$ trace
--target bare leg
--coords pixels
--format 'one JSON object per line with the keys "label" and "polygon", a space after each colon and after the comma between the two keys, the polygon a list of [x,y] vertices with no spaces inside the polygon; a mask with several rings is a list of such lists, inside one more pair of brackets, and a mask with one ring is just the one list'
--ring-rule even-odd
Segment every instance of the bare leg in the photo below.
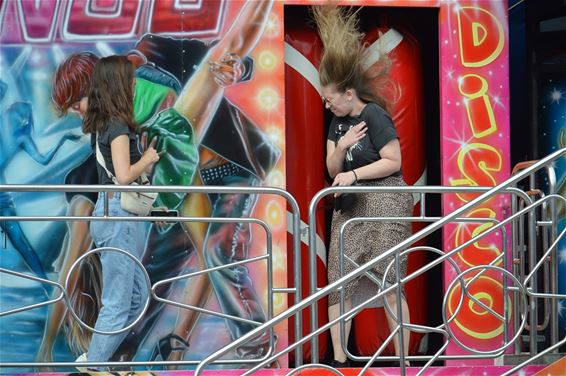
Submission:
{"label": "bare leg", "polygon": [[[397,316],[397,297],[396,293],[389,293],[386,297],[388,303],[395,317]],[[403,329],[403,352],[405,356],[409,355],[409,349],[410,331],[407,329]],[[404,323],[410,323],[410,314],[406,300],[402,298],[401,302],[402,314],[402,318]],[[388,324],[390,331],[392,331],[397,327],[397,323],[392,315],[390,315],[387,309],[385,311]],[[395,355],[400,356],[399,345],[399,337],[397,334],[393,339],[394,346],[395,350]]]}
{"label": "bare leg", "polygon": [[[348,359],[342,347],[342,343],[340,333],[340,327],[339,322],[330,328],[332,343],[333,345],[334,359],[340,362],[344,362]],[[328,311],[329,317],[329,321],[333,320],[340,316],[340,304],[336,304],[329,307]],[[345,323],[345,336],[344,343],[347,347],[350,332],[351,328],[351,319]],[[352,298],[345,300],[345,312],[351,311],[352,307]]]}
{"label": "bare leg", "polygon": [[[212,289],[208,275],[202,275],[197,277],[193,277],[184,292],[183,299],[183,303],[189,305],[201,308],[204,307],[211,295]],[[188,309],[181,309],[178,315],[173,334],[185,339],[189,343],[191,334],[200,316],[199,312]],[[181,351],[172,351],[166,360],[181,360],[185,353]],[[205,269],[204,260],[200,251],[197,254],[198,261],[197,261],[199,270]],[[169,369],[175,369],[171,367]]]}
{"label": "bare leg", "polygon": [[[212,289],[208,275],[204,274],[191,278],[188,282],[183,297],[182,303],[197,307],[203,307],[211,295]],[[207,222],[185,222],[185,226],[196,248],[198,270],[205,269],[203,253],[203,246],[208,226]],[[184,215],[203,217],[209,217],[211,212],[210,202],[207,194],[192,194],[187,197],[182,210]],[[201,313],[188,309],[181,309],[178,315],[173,334],[185,339],[189,343],[190,336]],[[179,360],[183,358],[184,352],[180,351],[172,351],[167,360]],[[200,177],[196,175],[194,185],[202,185]]]}
{"label": "bare leg", "polygon": [[[272,4],[272,0],[259,2],[248,2],[244,4],[237,19],[217,44],[213,47],[190,79],[185,85],[174,106],[179,113],[189,120],[195,131],[198,146],[218,106],[223,95],[223,88],[215,82],[207,64],[207,60],[218,60],[227,52],[233,53],[239,56],[246,56],[252,50],[262,33],[266,23]],[[202,307],[212,293],[209,277],[205,274],[192,279],[188,285],[183,304]],[[198,265],[204,269],[205,265],[203,249],[204,239],[208,227],[208,223],[186,223],[186,228],[197,249]],[[185,204],[182,212],[194,216],[209,216],[211,212],[210,203],[206,194],[192,194]],[[191,310],[183,310],[179,315],[173,335],[188,339],[199,316],[198,312]],[[176,351],[169,354],[168,359],[182,358],[184,352]],[[199,179],[195,179],[195,184],[202,184]]]}
{"label": "bare leg", "polygon": [[[83,254],[90,249],[92,242],[89,231],[89,221],[70,221],[68,224],[69,229],[68,234],[68,247],[65,251],[65,256],[62,267],[59,273],[59,283],[64,286],[66,278],[72,264]],[[56,336],[63,322],[67,309],[64,300],[51,305],[48,314],[43,339],[37,354],[37,360],[47,362],[52,361],[52,351]],[[91,216],[93,209],[93,203],[81,196],[75,196],[70,205],[69,212],[69,216]],[[77,281],[78,273],[74,273],[73,277],[70,281],[69,286],[71,292],[74,288]],[[54,296],[59,295],[59,291],[55,290]]]}

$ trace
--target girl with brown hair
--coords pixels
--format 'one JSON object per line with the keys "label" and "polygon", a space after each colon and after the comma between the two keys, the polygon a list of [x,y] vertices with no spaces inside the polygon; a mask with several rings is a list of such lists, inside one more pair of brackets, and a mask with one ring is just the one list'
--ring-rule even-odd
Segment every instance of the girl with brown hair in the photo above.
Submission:
{"label": "girl with brown hair", "polygon": [[[138,179],[145,172],[150,172],[159,157],[152,142],[142,154],[139,149],[139,145],[133,113],[134,67],[125,56],[112,56],[101,59],[94,67],[83,124],[83,132],[91,135],[91,142],[94,153],[101,154],[105,165],[97,164],[99,184],[113,184],[114,177],[120,185],[127,185]],[[101,308],[95,326],[95,330],[107,332],[121,330],[136,318],[141,312],[148,295],[148,290],[143,271],[131,258],[114,251],[102,251],[100,255],[102,270],[102,279]],[[95,244],[100,248],[111,247],[123,250],[140,260],[144,249],[145,227],[144,222],[126,221],[115,222],[105,221],[91,221],[90,231]],[[126,332],[115,335],[93,334],[87,353],[79,357],[79,361],[100,362],[108,361],[126,334]],[[122,209],[120,202],[120,192],[105,193],[108,197],[108,214],[112,217],[131,217],[136,215]],[[104,193],[100,192],[92,217],[104,216]]]}
{"label": "girl with brown hair", "polygon": [[[219,41],[211,47],[198,65],[190,66],[195,70],[179,95],[166,95],[158,112],[159,116],[148,116],[144,121],[137,117],[139,124],[138,133],[148,132],[148,140],[157,140],[157,151],[169,150],[154,169],[153,183],[188,186],[201,184],[199,174],[195,174],[196,168],[205,166],[210,169],[223,158],[213,158],[215,154],[205,147],[199,155],[196,148],[214,122],[218,123],[216,107],[222,107],[223,90],[227,82],[235,80],[236,74],[227,74],[226,56],[247,56],[255,46],[267,22],[273,1],[262,1],[261,3],[245,2],[237,19]],[[71,55],[58,69],[54,79],[53,100],[60,113],[72,112],[84,118],[88,103],[85,87],[91,86],[91,71],[99,57],[89,53]],[[184,309],[179,311],[179,316],[173,332],[160,339],[153,352],[162,359],[173,360],[182,358],[188,348],[189,339],[201,312],[194,309]],[[185,194],[163,193],[157,198],[168,196],[161,204],[170,208],[178,208],[185,215],[207,217],[212,209],[207,194],[193,193],[184,198]],[[144,318],[136,325],[114,355],[113,360],[127,361],[133,358],[158,312],[154,299]],[[60,274],[63,281],[72,263],[90,247],[91,242],[83,222],[72,221],[73,230]],[[209,225],[204,222],[182,222],[183,230],[187,230],[196,249],[199,268],[204,270],[206,263],[205,256],[209,248],[224,250],[205,242]],[[56,304],[51,311],[38,357],[42,361],[49,361],[56,335],[65,312],[64,304]],[[183,298],[183,303],[192,307],[202,307],[208,299],[212,290],[208,275],[202,274],[191,279],[189,289]],[[68,344],[78,353],[86,350],[91,333],[85,331],[68,316],[69,326]],[[185,253],[182,247],[176,252],[164,245],[162,255],[175,265],[160,262],[155,253],[146,253],[146,259],[155,259],[162,269],[167,268],[168,278],[179,272],[183,264],[174,257]],[[87,307],[98,306],[99,297],[76,290],[72,296],[75,311],[88,312]],[[150,111],[137,111],[145,99],[155,101],[156,95],[138,82],[136,86],[136,113],[144,115]],[[74,215],[89,215],[92,207],[90,202],[79,195],[70,204]],[[236,284],[220,281],[224,286],[250,290],[235,296],[250,297],[252,287],[244,284]],[[265,315],[262,309],[247,318],[256,321],[265,321]],[[248,307],[248,299],[231,299],[235,306]],[[245,325],[241,332],[248,330],[249,324],[236,322],[243,325],[230,325],[231,333]],[[226,112],[222,118],[245,118]],[[224,133],[230,123],[223,120],[221,129]],[[213,274],[231,274],[231,268]],[[257,345],[258,351],[264,351],[264,342]],[[240,312],[223,312],[237,316]],[[71,280],[71,285],[76,285],[76,278]],[[90,265],[94,273],[99,270]],[[245,200],[252,205],[255,200]],[[175,60],[175,55],[166,57]],[[236,215],[249,215],[245,212]],[[176,194],[178,200],[172,199]]]}

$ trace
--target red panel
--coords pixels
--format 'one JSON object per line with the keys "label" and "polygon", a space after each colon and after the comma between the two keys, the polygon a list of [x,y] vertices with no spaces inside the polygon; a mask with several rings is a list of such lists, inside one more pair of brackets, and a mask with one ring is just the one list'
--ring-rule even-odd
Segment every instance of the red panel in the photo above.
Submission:
{"label": "red panel", "polygon": [[[394,103],[392,110],[392,117],[400,138],[402,158],[402,170],[405,181],[410,185],[415,184],[424,173],[426,168],[426,161],[424,139],[424,111],[421,62],[421,55],[419,43],[411,33],[396,25],[394,29],[402,35],[403,39],[389,54],[391,61],[391,76],[397,88],[396,93],[397,99]],[[353,329],[355,334],[357,353],[365,355],[372,355],[381,345],[390,333],[383,308],[365,310],[355,317]],[[410,282],[405,288],[412,323],[426,325],[427,284],[425,275]],[[423,252],[415,252],[409,256],[408,265],[408,274],[426,264],[427,254]],[[391,28],[385,26],[378,27],[366,34],[366,40],[370,44],[377,40],[381,33],[385,33]],[[422,334],[411,332],[410,353],[417,351]],[[414,233],[423,228],[424,224],[416,223],[412,225]],[[384,353],[393,354],[394,350],[391,343]],[[417,203],[413,212],[417,215],[421,206]]]}
{"label": "red panel", "polygon": [[[150,32],[161,34],[176,33],[184,35],[191,35],[197,33],[205,34],[207,33],[218,34],[216,29],[220,22],[219,18],[222,14],[223,2],[219,0],[205,0],[196,6],[195,2],[185,1],[161,0],[155,2],[152,16],[149,27]],[[191,9],[189,11],[183,8]]]}
{"label": "red panel", "polygon": [[[318,93],[304,76],[306,70],[298,71],[286,65],[285,69],[286,111],[286,144],[287,154],[286,167],[287,190],[297,199],[300,208],[302,221],[308,224],[308,208],[311,198],[321,189],[325,188],[325,155],[324,112],[321,99]],[[321,50],[321,43],[315,31],[299,24],[286,26],[285,41],[303,55],[311,62],[318,62]],[[310,296],[308,258],[308,247],[303,243],[301,248],[302,266],[302,298]],[[288,277],[290,285],[294,285],[293,280],[294,276],[292,240],[289,236],[288,243]],[[321,206],[317,213],[317,234],[321,239],[325,239],[325,221],[324,210]],[[318,259],[317,270],[318,286],[325,286],[327,282],[326,268],[322,260]],[[319,326],[328,322],[327,309],[327,299],[323,299],[318,304],[319,320]],[[319,355],[322,360],[326,353],[329,331],[319,336]],[[306,308],[303,312],[303,334],[310,333],[310,310]],[[289,324],[289,342],[294,341],[294,321],[292,318]],[[305,360],[311,357],[310,343],[306,343],[304,347]]]}
{"label": "red panel", "polygon": [[[87,37],[103,34],[110,34],[125,35],[138,31],[133,29],[136,24],[139,24],[139,13],[143,4],[134,1],[124,2],[107,2],[95,3],[83,0],[74,0],[70,4],[69,18],[66,25],[68,33]],[[100,7],[94,7],[96,3]]]}

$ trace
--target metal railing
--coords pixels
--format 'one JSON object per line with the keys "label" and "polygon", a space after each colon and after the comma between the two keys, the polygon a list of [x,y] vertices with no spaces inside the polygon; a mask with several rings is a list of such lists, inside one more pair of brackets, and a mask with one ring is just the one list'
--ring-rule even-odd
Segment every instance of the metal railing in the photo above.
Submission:
{"label": "metal railing", "polygon": [[[220,363],[219,358],[242,345],[290,317],[295,316],[295,342],[277,353],[273,353],[273,336],[270,351],[263,359],[244,361],[255,366],[244,373],[250,374],[290,352],[295,350],[296,371],[318,365],[318,335],[332,326],[350,319],[366,306],[390,293],[396,293],[398,298],[403,285],[444,262],[455,268],[456,276],[447,290],[459,288],[460,302],[450,315],[446,315],[446,293],[443,303],[443,324],[435,327],[404,323],[400,308],[397,313],[397,325],[385,342],[371,357],[358,357],[348,353],[351,358],[368,362],[360,371],[360,375],[376,360],[400,360],[402,375],[405,371],[404,360],[426,361],[418,374],[421,374],[437,360],[496,358],[504,354],[507,348],[513,344],[527,324],[537,326],[536,313],[533,308],[539,298],[553,301],[566,298],[554,292],[552,285],[539,292],[536,285],[537,274],[556,250],[559,241],[566,235],[566,230],[556,234],[556,202],[566,202],[564,197],[551,193],[535,201],[521,189],[516,188],[517,183],[544,168],[548,169],[556,159],[566,157],[566,149],[562,149],[527,167],[497,187],[334,187],[322,190],[312,199],[309,209],[309,254],[311,295],[301,301],[300,232],[300,219],[298,205],[292,196],[285,191],[273,188],[229,187],[172,187],[162,186],[142,187],[62,185],[33,186],[27,185],[0,185],[0,192],[33,191],[70,192],[126,191],[153,192],[271,194],[282,196],[290,203],[293,212],[294,288],[273,288],[272,292],[295,293],[295,304],[226,346],[197,363],[196,375],[211,363]],[[348,226],[357,221],[414,221],[432,223],[381,255],[325,287],[319,288],[316,284],[316,207],[323,198],[336,192],[349,193],[409,192],[419,195],[422,203],[420,215],[404,218],[353,218],[342,226],[340,246],[343,250],[343,233]],[[373,277],[369,271],[383,259],[393,258],[389,268],[399,264],[399,257],[418,251],[433,252],[440,257],[402,278],[397,267],[397,282],[383,288],[373,297],[347,312],[342,308],[339,317],[321,326],[318,325],[317,301],[334,291],[339,291],[344,284],[363,275]],[[450,326],[463,305],[465,297],[502,322],[504,342],[499,348],[484,351],[468,347],[453,333]],[[445,337],[446,341],[434,355],[409,355],[401,351],[400,356],[384,357],[379,355],[396,334],[403,341],[402,330],[436,333]],[[432,247],[423,246],[411,247],[415,243],[447,225],[462,222],[476,222],[489,223],[491,227],[448,252]],[[497,231],[502,234],[504,251],[487,265],[480,265],[461,271],[451,258],[464,248]],[[527,215],[529,256],[534,255],[536,227],[552,229],[545,242],[550,247],[530,260],[528,273],[512,273],[507,261],[509,251],[505,247],[510,228],[512,251],[525,244],[521,223]],[[469,292],[470,285],[488,271],[500,273],[503,280],[504,306],[503,313],[499,314]],[[457,193],[476,193],[480,195],[444,217],[425,216],[426,196],[430,194],[452,194]],[[468,211],[501,193],[513,196],[511,215],[499,220],[464,216]],[[254,223],[266,230],[267,248],[271,250],[269,228],[263,221],[251,218],[217,218],[185,217],[172,218],[138,217],[133,220],[147,221],[152,220],[198,222],[213,222],[234,221]],[[0,313],[0,316],[17,313],[67,299],[65,287],[58,283],[0,268],[0,273],[8,273],[50,285],[61,291],[58,297],[49,301]],[[4,221],[39,221],[132,220],[132,217],[122,218],[117,217],[51,216],[29,217],[11,216],[0,218]],[[152,298],[163,303],[187,309],[196,308],[158,296],[155,291],[160,285],[192,277],[213,270],[211,269],[159,281],[152,286]],[[158,362],[125,362],[83,363],[84,366],[116,366],[195,365],[195,361],[162,361]],[[74,367],[77,363],[13,363],[0,363],[0,367]],[[311,309],[311,333],[303,337],[300,314],[304,308]],[[513,296],[518,309],[513,312],[515,324],[512,336],[507,332],[510,321],[506,295]],[[507,372],[506,375],[566,343],[566,338],[558,339],[555,344],[522,364]],[[443,355],[451,342],[473,354],[464,356]],[[311,340],[311,364],[302,365],[302,345]],[[550,215],[537,222],[535,211],[541,208]],[[250,261],[269,260],[270,255],[262,255]],[[550,323],[554,312],[550,309]],[[203,313],[214,313],[202,309]],[[384,283],[374,277],[374,281]]]}
{"label": "metal railing", "polygon": [[[0,268],[0,274],[3,273],[49,285],[60,292],[58,296],[50,300],[0,312],[0,317],[14,314],[61,302],[65,304],[78,324],[88,331],[105,334],[118,334],[130,329],[141,320],[151,299],[161,303],[216,316],[230,320],[241,321],[258,326],[262,323],[188,305],[158,296],[156,289],[162,285],[235,266],[265,260],[267,264],[267,279],[268,319],[273,318],[273,293],[294,294],[296,304],[301,298],[300,216],[299,208],[295,199],[287,192],[279,188],[259,187],[194,186],[190,187],[170,186],[128,186],[106,185],[0,185],[0,192],[118,192],[133,191],[138,192],[222,194],[274,195],[284,198],[291,208],[292,215],[294,268],[294,287],[274,287],[272,277],[272,234],[269,225],[264,221],[254,218],[192,217],[183,216],[173,217],[151,217],[147,216],[129,217],[110,216],[108,212],[108,200],[105,194],[104,216],[1,216],[0,221],[123,221],[201,222],[212,223],[246,223],[258,225],[265,231],[266,243],[266,254],[219,266],[158,281],[151,286],[151,294],[147,298],[144,308],[137,318],[126,327],[113,332],[100,332],[89,326],[81,320],[71,307],[67,293],[70,276],[86,257],[101,251],[112,251],[121,253],[135,260],[136,264],[143,269],[146,281],[150,285],[148,274],[141,262],[123,250],[104,248],[93,249],[80,256],[73,264],[67,274],[65,286],[53,281],[3,268]],[[81,367],[166,366],[181,366],[198,364],[198,361],[140,361],[118,362],[88,362],[80,363]],[[77,367],[77,362],[0,362],[0,368],[49,367]],[[258,363],[270,356],[274,349],[275,342],[272,328],[268,328],[269,338],[269,351],[263,358],[251,360],[233,359],[218,360],[216,364],[251,364]],[[302,338],[302,322],[297,318],[295,328],[295,338]],[[297,361],[301,363],[302,349],[297,348]]]}
{"label": "metal railing", "polygon": [[[414,187],[389,187],[369,188],[355,189],[358,191],[377,193],[412,193],[420,196],[421,210],[419,216],[391,218],[392,217],[373,217],[355,218],[351,219],[344,224],[340,232],[340,253],[343,254],[343,240],[346,227],[355,222],[382,222],[391,221],[400,222],[423,223],[438,222],[443,217],[431,216],[426,216],[424,210],[427,195],[432,194],[461,194],[484,193],[492,189],[488,187],[464,187],[416,186]],[[457,217],[447,223],[451,224],[466,223],[482,223],[497,224],[501,222],[493,218],[473,217]],[[530,203],[529,197],[521,190],[514,188],[507,188],[500,193],[503,194],[510,194],[522,200],[525,200]],[[507,247],[507,236],[505,227],[501,227],[502,239],[501,246],[504,252],[493,261],[492,264],[502,261],[504,264],[508,261],[502,256]],[[451,252],[455,254],[464,249],[475,242],[478,238],[476,240],[467,242],[459,246]],[[445,253],[433,247],[426,248],[418,247],[420,250],[424,250],[442,255]],[[419,275],[431,269],[438,264],[430,264],[430,266],[424,266],[420,271]],[[311,290],[319,290],[319,286],[313,286],[316,280],[316,276],[311,276]],[[359,357],[351,356],[351,359],[361,361],[371,359],[368,357]],[[320,196],[319,200],[333,193],[334,189],[327,191],[321,191],[321,193],[325,192],[324,196]],[[379,359],[386,361],[399,360],[396,357],[383,357]],[[314,312],[311,318],[311,325],[317,325]],[[408,254],[419,249],[414,248],[410,248]],[[433,229],[428,235],[437,230],[441,230],[442,226],[437,229]],[[417,238],[415,242],[421,240],[425,236]],[[454,264],[457,272],[460,273],[459,268]],[[310,208],[316,207],[314,202]],[[374,282],[383,283],[374,279]],[[312,346],[317,346],[316,342]]]}
{"label": "metal railing", "polygon": [[[316,328],[313,332],[297,341],[278,353],[247,371],[245,375],[251,374],[263,366],[310,340],[312,348],[312,366],[318,366],[318,335],[339,322],[349,318],[369,302],[378,299],[395,290],[399,291],[401,286],[442,262],[447,261],[461,249],[474,243],[486,236],[511,224],[526,214],[534,221],[533,210],[542,205],[558,201],[566,202],[565,198],[559,195],[551,194],[536,202],[532,202],[528,195],[513,186],[533,173],[552,164],[556,159],[566,156],[566,149],[561,149],[534,164],[494,188],[482,188],[474,187],[470,189],[445,187],[400,187],[393,188],[377,187],[333,187],[322,190],[312,199],[309,209],[310,281],[311,295],[224,348],[215,352],[202,361],[195,370],[198,376],[206,366],[226,353],[240,346],[267,328],[271,327],[309,307],[311,311],[311,328]],[[419,231],[381,255],[340,278],[336,281],[321,289],[316,286],[316,276],[312,275],[316,268],[316,244],[315,239],[316,219],[315,212],[318,204],[325,196],[338,193],[414,192],[419,189],[423,192],[435,192],[440,193],[458,190],[472,192],[476,189],[485,191],[474,199]],[[368,301],[322,326],[318,326],[318,315],[316,302],[333,291],[337,291],[346,283],[365,274],[383,259],[394,257],[397,265],[402,254],[416,250],[409,248],[412,244],[440,229],[445,225],[459,220],[461,216],[486,200],[504,193],[515,193],[529,204],[450,252],[435,251],[443,255],[437,259],[403,278],[397,275],[398,279],[396,283],[382,290]],[[422,374],[435,360],[461,359],[457,356],[441,355],[452,340],[460,346],[466,347],[451,333],[449,324],[453,321],[462,305],[464,294],[489,313],[501,320],[505,331],[510,320],[506,305],[502,316],[467,292],[467,286],[488,270],[494,270],[501,274],[507,291],[515,295],[519,294],[515,301],[522,300],[523,313],[520,327],[524,329],[527,319],[528,298],[548,298],[553,299],[566,298],[564,295],[538,293],[533,287],[536,272],[545,260],[539,260],[525,279],[521,281],[506,268],[489,265],[476,266],[458,274],[451,286],[458,282],[461,286],[461,298],[457,308],[450,318],[445,316],[446,296],[443,305],[443,325],[434,328],[403,323],[400,310],[397,316],[397,326],[386,342],[391,341],[394,335],[406,328],[416,331],[427,331],[440,333],[448,339],[434,356],[413,356],[407,357],[401,352],[400,356],[401,372],[405,374],[404,360],[428,360],[418,374]],[[512,338],[499,348],[487,351],[466,348],[474,354],[466,358],[494,358],[502,355],[521,333],[517,330]],[[564,230],[544,253],[545,258],[553,251],[561,238],[565,236]],[[383,349],[383,344],[360,372],[362,374]],[[471,272],[478,272],[469,281],[464,281],[464,275]],[[566,342],[564,337],[552,349]],[[492,264],[501,258],[504,263],[507,257],[499,256]],[[514,286],[507,287],[508,280],[514,282]],[[506,373],[514,372],[518,367]],[[522,367],[530,362],[525,362]]]}
{"label": "metal railing", "polygon": [[[534,220],[534,213],[530,213],[528,225],[529,237],[525,245],[524,236],[519,237],[520,242],[513,245],[513,268],[515,275],[519,275],[523,278],[532,271],[537,258],[541,252],[537,252],[537,244],[542,243],[542,250],[549,249],[549,244],[557,239],[558,234],[557,221],[558,223],[556,202],[552,199],[548,205],[545,201],[540,208],[541,221]],[[559,341],[559,335],[558,320],[550,320],[551,316],[557,317],[559,310],[557,299],[545,299],[543,307],[543,322],[538,324],[538,312],[535,308],[535,301],[533,296],[529,305],[533,308],[530,319],[525,328],[529,333],[529,353],[534,354],[538,353],[537,340],[538,332],[543,331],[549,327],[551,345]],[[536,171],[523,178],[528,181],[526,193],[530,196],[544,198],[547,194],[552,195],[556,194],[557,190],[556,176],[553,164],[545,166],[545,179],[547,183],[547,193],[537,187]],[[558,276],[556,272],[558,265],[556,251],[547,257],[543,265],[543,291],[550,293],[558,293]],[[517,164],[512,171],[513,175],[528,168],[538,161],[528,161]],[[512,200],[513,210],[522,209],[523,203]],[[521,353],[520,340],[515,345],[515,353]],[[520,234],[524,232],[524,224],[521,220],[518,225]],[[522,256],[528,249],[528,267],[526,263],[526,258]],[[514,318],[518,317],[517,308],[514,313]],[[537,242],[537,238],[541,238],[541,242]]]}

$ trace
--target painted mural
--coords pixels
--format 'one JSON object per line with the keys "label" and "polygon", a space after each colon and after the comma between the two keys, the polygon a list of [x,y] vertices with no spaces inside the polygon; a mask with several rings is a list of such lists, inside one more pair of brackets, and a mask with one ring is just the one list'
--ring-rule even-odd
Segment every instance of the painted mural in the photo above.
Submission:
{"label": "painted mural", "polygon": [[[88,137],[81,134],[81,99],[85,97],[93,64],[101,57],[117,54],[125,55],[136,65],[135,114],[141,133],[161,132],[157,148],[165,152],[154,173],[152,184],[284,187],[283,31],[283,3],[221,0],[184,1],[100,0],[22,1],[2,0],[0,6],[0,184],[96,184],[95,162]],[[248,322],[235,320],[225,315],[261,322],[286,307],[286,295],[273,294],[273,308],[268,307],[266,262],[256,262],[162,285],[157,293],[161,297],[202,310],[190,310],[152,301],[144,318],[130,330],[112,359],[116,360],[198,360],[256,327]],[[243,224],[175,224],[160,229],[150,222],[143,262],[152,282],[267,253],[266,234],[260,227]],[[72,263],[93,246],[86,222],[20,222],[2,222],[1,267],[64,283]],[[0,342],[11,344],[0,348],[2,362],[53,361],[73,361],[88,346],[88,332],[78,326],[60,303],[0,318]],[[251,217],[264,219],[273,229],[273,286],[286,286],[286,252],[285,201],[274,196],[224,194],[194,195],[170,194],[159,196],[160,204],[188,216]],[[209,70],[217,85],[218,103],[210,107],[210,120],[193,123],[199,148],[199,158],[178,154],[184,136],[162,126],[168,107],[183,108],[182,93],[200,88],[192,77],[201,70]],[[70,193],[0,193],[1,215],[90,215],[96,198],[90,194]],[[54,298],[55,293],[49,285],[2,273],[0,305],[3,311]],[[97,312],[99,305],[98,265],[94,257],[70,278],[71,298],[77,313]],[[236,360],[261,358],[267,351],[270,339],[264,334],[226,357]],[[277,347],[286,345],[285,326],[276,328]],[[198,162],[194,179],[188,171]],[[89,324],[96,318],[82,317]]]}
{"label": "painted mural", "polygon": [[[283,2],[223,0],[99,0],[25,1],[0,0],[0,184],[44,184],[83,183],[88,180],[93,160],[88,140],[81,133],[76,102],[66,102],[67,115],[56,110],[53,88],[66,89],[54,73],[74,56],[79,63],[114,54],[126,54],[138,65],[136,90],[151,104],[135,115],[146,121],[173,104],[194,84],[190,78],[200,69],[212,69],[223,96],[210,123],[196,125],[201,156],[196,181],[186,180],[186,184],[285,186],[285,140],[283,77]],[[473,186],[493,185],[509,178],[509,106],[506,2],[495,0],[428,1],[424,0],[367,0],[347,4],[375,6],[428,7],[439,9],[440,123],[442,185]],[[250,329],[245,325],[216,316],[154,303],[145,319],[131,331],[114,357],[121,360],[200,359]],[[238,250],[237,257],[265,253],[265,236],[260,230],[226,226],[188,228],[176,223],[164,232],[152,227],[143,260],[153,282],[197,270],[209,260],[201,250],[216,252],[221,260],[231,259],[223,250]],[[61,281],[75,258],[93,247],[84,223],[11,222],[1,224],[8,237],[1,251],[0,266]],[[0,318],[0,340],[9,340],[12,346],[0,346],[0,358],[7,361],[73,361],[80,352],[80,346],[69,341],[75,326],[59,305]],[[254,216],[266,220],[274,231],[274,286],[287,286],[284,201],[270,197],[221,197],[210,195],[197,206],[191,198],[179,197],[165,202],[188,216],[201,211],[208,201],[214,216]],[[213,278],[183,280],[163,288],[159,296],[226,314],[239,316],[240,302],[233,298],[234,284],[220,273]],[[93,199],[87,195],[21,193],[0,195],[0,209],[3,215],[84,214],[91,212]],[[450,327],[459,340],[471,348],[488,351],[500,346],[504,324],[467,300]],[[47,300],[53,293],[47,286],[1,274],[3,310]],[[494,234],[482,242],[473,244],[453,258],[462,270],[494,260],[504,248],[501,233]],[[261,322],[267,317],[266,268],[252,265],[242,271],[253,307],[249,314]],[[487,272],[471,287],[474,295],[502,315],[501,277]],[[251,23],[250,16],[257,17],[257,35],[241,33],[247,53],[223,55],[213,62],[208,57],[221,40]],[[444,231],[444,251],[449,251],[492,225],[468,223],[448,226]],[[505,217],[510,198],[501,196],[486,203],[468,216],[498,219]],[[240,359],[258,357],[265,351],[265,338],[261,339],[229,356]],[[453,195],[443,200],[444,215],[471,200],[471,195]],[[83,267],[75,285],[88,289],[88,276],[96,274],[96,263]],[[94,295],[76,290],[75,301],[96,307]],[[285,295],[274,294],[274,315],[286,307]],[[177,176],[170,166],[162,165],[162,184]],[[277,327],[278,349],[286,344],[286,327]],[[204,162],[226,160],[224,169],[211,170]],[[469,354],[463,348],[451,343],[447,354]],[[449,266],[444,270],[445,288],[455,277]],[[449,308],[458,304],[459,291],[450,291]],[[233,74],[226,77],[219,68],[228,66]],[[284,3],[306,5],[313,1],[297,0]],[[264,11],[250,11],[261,3]],[[78,67],[68,63],[68,74]],[[230,245],[218,239],[231,239]],[[469,359],[452,363],[465,364]]]}

